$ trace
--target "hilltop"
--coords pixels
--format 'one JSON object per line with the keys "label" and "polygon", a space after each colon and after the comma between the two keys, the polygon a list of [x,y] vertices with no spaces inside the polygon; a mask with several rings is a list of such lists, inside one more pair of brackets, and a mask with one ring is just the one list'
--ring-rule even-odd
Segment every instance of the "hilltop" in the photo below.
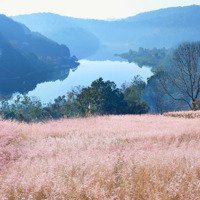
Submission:
{"label": "hilltop", "polygon": [[[170,48],[175,46],[182,42],[189,41],[187,42],[200,40],[200,6],[191,5],[193,6],[169,8],[143,13],[128,18],[109,21],[104,20],[82,19],[62,16],[50,13],[38,13],[27,15],[16,16],[12,18],[19,22],[23,23],[31,29],[37,31],[58,42],[69,45],[75,54],[82,58],[102,60],[109,59],[118,59],[113,55],[119,53],[126,52],[130,49],[136,50],[140,47],[147,48],[164,48],[162,47]],[[88,34],[83,34],[83,32]]]}

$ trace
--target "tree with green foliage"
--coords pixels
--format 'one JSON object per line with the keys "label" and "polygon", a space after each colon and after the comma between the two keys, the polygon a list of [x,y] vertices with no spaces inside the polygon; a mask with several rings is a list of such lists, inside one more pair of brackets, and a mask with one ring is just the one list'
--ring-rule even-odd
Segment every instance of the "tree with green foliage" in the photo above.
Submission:
{"label": "tree with green foliage", "polygon": [[120,57],[126,60],[130,63],[132,62],[136,63],[139,67],[148,66],[154,68],[156,68],[162,65],[166,64],[167,60],[168,62],[168,57],[171,55],[172,51],[172,49],[168,49],[164,48],[160,49],[155,48],[151,49],[145,49],[140,47],[138,50],[138,51],[129,50],[129,52],[121,54],[116,54],[116,56]]}
{"label": "tree with green foliage", "polygon": [[1,101],[1,107],[0,112],[3,118],[6,119],[16,119],[19,121],[31,122],[32,121],[40,121],[45,120],[49,118],[49,114],[44,110],[42,104],[37,98],[29,97],[25,95],[22,96],[18,95],[15,99],[11,100],[11,102],[5,100]]}
{"label": "tree with green foliage", "polygon": [[99,115],[106,114],[121,114],[125,111],[123,109],[126,105],[125,101],[124,100],[124,96],[122,92],[117,88],[115,83],[110,81],[105,81],[104,82],[102,78],[99,78],[99,79],[93,82],[92,83],[90,87],[84,88],[82,89],[81,93],[77,95],[77,100],[79,103],[83,112],[87,115],[88,114],[101,114]]}
{"label": "tree with green foliage", "polygon": [[75,117],[84,116],[84,113],[83,113],[80,105],[77,99],[77,95],[81,93],[82,88],[79,85],[78,87],[74,87],[71,91],[67,92],[67,95],[59,96],[59,97],[55,99],[53,103],[50,103],[44,108],[49,114],[53,119],[58,119],[62,117]]}
{"label": "tree with green foliage", "polygon": [[124,99],[127,104],[127,109],[126,113],[133,114],[140,114],[147,113],[148,111],[148,106],[145,101],[144,103],[143,97],[146,86],[146,83],[143,81],[142,80],[140,76],[135,76],[131,84],[127,85],[123,84],[122,88],[124,96]]}

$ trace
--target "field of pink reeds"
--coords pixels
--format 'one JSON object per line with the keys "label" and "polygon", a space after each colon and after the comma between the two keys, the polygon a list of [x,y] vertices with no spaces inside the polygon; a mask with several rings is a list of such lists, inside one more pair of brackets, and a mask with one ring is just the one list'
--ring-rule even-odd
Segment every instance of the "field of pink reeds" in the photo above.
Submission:
{"label": "field of pink reeds", "polygon": [[0,200],[40,200],[44,199],[53,200],[94,200],[114,199],[153,200],[195,200],[200,199],[200,118],[191,119],[152,115],[136,116],[114,116],[94,117],[82,119],[66,119],[44,123],[33,124],[29,124],[5,121],[0,121]]}

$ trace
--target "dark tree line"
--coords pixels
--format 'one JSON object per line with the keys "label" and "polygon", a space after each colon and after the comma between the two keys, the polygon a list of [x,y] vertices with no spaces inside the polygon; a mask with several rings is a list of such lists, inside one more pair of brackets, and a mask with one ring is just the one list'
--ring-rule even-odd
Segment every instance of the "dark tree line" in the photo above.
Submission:
{"label": "dark tree line", "polygon": [[64,117],[81,117],[93,115],[125,114],[142,114],[148,112],[148,106],[142,99],[146,83],[136,76],[132,83],[125,85],[125,83],[121,89],[117,88],[116,83],[109,81],[105,81],[101,78],[92,82],[91,86],[87,87],[77,87],[66,94],[68,95],[60,96],[54,100],[54,102],[44,106],[38,99],[26,96],[17,96],[17,98],[10,101],[4,100],[1,101],[1,110],[0,108],[1,116],[5,119],[12,119],[29,122],[49,120],[52,119],[58,119]]}

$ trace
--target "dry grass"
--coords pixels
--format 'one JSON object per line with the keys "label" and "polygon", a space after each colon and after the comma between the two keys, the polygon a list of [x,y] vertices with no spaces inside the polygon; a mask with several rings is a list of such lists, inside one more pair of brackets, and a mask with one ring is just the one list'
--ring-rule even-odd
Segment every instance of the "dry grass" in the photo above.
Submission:
{"label": "dry grass", "polygon": [[83,119],[69,119],[45,123],[46,124],[30,124],[30,125],[11,122],[0,121],[0,200],[23,200],[40,200],[44,199],[53,200],[78,199],[76,200],[103,199],[164,200],[200,200],[200,132],[199,119],[171,118],[173,117],[144,115],[145,116],[112,116],[98,117]]}
{"label": "dry grass", "polygon": [[199,110],[197,111],[185,111],[171,112],[165,113],[164,116],[178,117],[181,118],[192,118],[190,119],[196,118],[200,118],[200,112]]}

